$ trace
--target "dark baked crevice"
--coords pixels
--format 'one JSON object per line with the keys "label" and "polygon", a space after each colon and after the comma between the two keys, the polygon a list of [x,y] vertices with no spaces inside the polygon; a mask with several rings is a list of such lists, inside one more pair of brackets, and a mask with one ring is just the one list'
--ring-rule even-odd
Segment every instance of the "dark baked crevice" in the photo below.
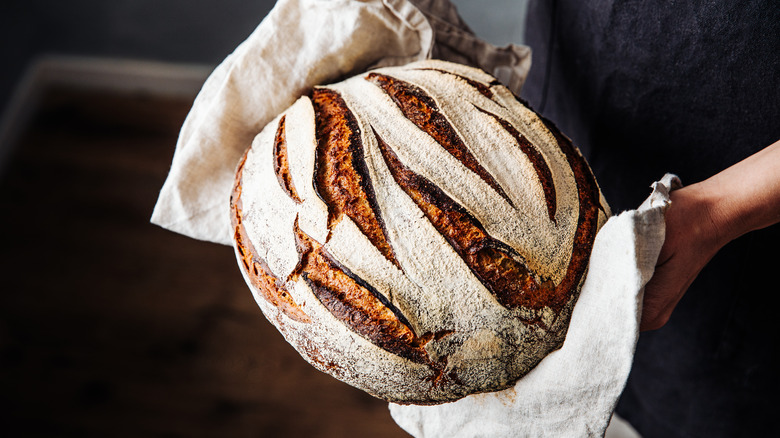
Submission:
{"label": "dark baked crevice", "polygon": [[493,96],[493,93],[489,86],[496,85],[493,81],[490,85],[486,85],[482,83],[452,72],[434,68],[419,68],[414,70],[427,71],[434,71],[439,73],[453,76],[458,78],[466,82],[486,97],[492,100]]}
{"label": "dark baked crevice", "polygon": [[265,261],[258,254],[250,240],[242,223],[242,200],[241,202],[243,168],[246,160],[246,153],[238,167],[236,179],[230,200],[231,210],[231,222],[234,232],[234,240],[242,263],[241,267],[244,269],[252,284],[260,293],[264,299],[276,307],[291,319],[301,322],[310,322],[310,318],[294,301],[287,291],[282,281],[272,273]]}
{"label": "dark baked crevice", "polygon": [[507,121],[494,114],[483,109],[475,106],[476,109],[491,117],[499,123],[515,140],[522,151],[528,158],[531,162],[536,172],[539,181],[542,185],[548,210],[548,216],[553,223],[556,223],[555,218],[557,207],[556,193],[552,173],[543,156],[530,142],[526,137],[522,135],[519,131]]}
{"label": "dark baked crevice", "polygon": [[442,330],[435,333],[428,332],[419,337],[415,334],[404,315],[385,297],[364,280],[339,263],[316,241],[299,229],[296,220],[294,229],[300,260],[290,279],[303,278],[320,302],[337,318],[355,332],[386,351],[418,363],[427,365],[432,373],[430,381],[433,386],[440,385],[447,379],[454,380],[458,379],[454,373],[444,374],[447,362],[445,357],[432,361],[424,347],[431,341],[438,341],[454,333],[454,330]]}
{"label": "dark baked crevice", "polygon": [[439,110],[433,98],[416,86],[389,76],[376,73],[369,73],[366,78],[370,82],[378,86],[388,94],[407,118],[422,130],[431,136],[443,147],[466,167],[477,175],[505,200],[514,207],[513,203],[506,193],[485,168],[474,157],[450,123]]}
{"label": "dark baked crevice", "polygon": [[289,159],[287,149],[287,144],[285,130],[285,124],[286,116],[283,116],[280,121],[277,130],[275,138],[273,151],[274,161],[274,170],[278,181],[281,187],[292,200],[299,204],[302,202],[296,191],[291,178],[289,167]]}
{"label": "dark baked crevice", "polygon": [[401,268],[386,237],[386,232],[365,162],[361,137],[357,122],[354,116],[338,93],[330,89],[318,88],[312,92],[311,98],[315,113],[317,144],[316,150],[314,187],[317,194],[327,204],[329,213],[328,224],[329,230],[346,214],[381,253],[391,262]]}
{"label": "dark baked crevice", "polygon": [[575,231],[571,257],[565,276],[555,289],[559,302],[565,303],[570,291],[578,291],[577,286],[587,270],[590,255],[598,228],[598,216],[601,205],[598,185],[592,172],[585,160],[572,144],[557,128],[553,123],[543,117],[539,116],[542,121],[554,137],[565,156],[573,173],[577,186],[579,205],[579,211],[577,227]]}
{"label": "dark baked crevice", "polygon": [[299,228],[296,221],[294,230],[299,254],[299,263],[290,279],[294,281],[298,275],[304,279],[320,302],[337,318],[353,330],[376,345],[392,353],[418,363],[428,364],[429,358],[418,338],[399,311],[386,300],[379,300],[379,292],[375,291],[364,281],[339,265],[322,246]]}
{"label": "dark baked crevice", "polygon": [[539,283],[525,265],[517,260],[519,256],[511,247],[489,235],[479,221],[464,208],[427,179],[413,172],[403,165],[389,145],[374,132],[383,158],[394,179],[418,206],[431,223],[447,241],[486,288],[493,294],[500,304],[508,308],[526,307],[532,309],[540,309],[546,306],[554,307],[557,303],[554,295],[555,287],[549,280]]}

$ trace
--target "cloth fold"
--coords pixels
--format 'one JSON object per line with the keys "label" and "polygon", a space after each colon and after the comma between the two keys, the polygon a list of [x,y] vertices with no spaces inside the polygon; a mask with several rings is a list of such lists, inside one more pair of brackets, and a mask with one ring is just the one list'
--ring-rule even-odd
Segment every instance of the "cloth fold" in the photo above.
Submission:
{"label": "cloth fold", "polygon": [[237,163],[255,136],[266,124],[314,86],[327,84],[375,67],[398,65],[433,57],[477,66],[506,80],[518,94],[530,66],[530,50],[524,46],[495,47],[478,39],[458,15],[454,6],[448,0],[421,0],[418,7],[408,0],[281,0],[248,38],[214,70],[205,83],[182,127],[169,174],[159,196],[151,221],[160,226],[197,239],[229,245],[231,241],[227,204]]}

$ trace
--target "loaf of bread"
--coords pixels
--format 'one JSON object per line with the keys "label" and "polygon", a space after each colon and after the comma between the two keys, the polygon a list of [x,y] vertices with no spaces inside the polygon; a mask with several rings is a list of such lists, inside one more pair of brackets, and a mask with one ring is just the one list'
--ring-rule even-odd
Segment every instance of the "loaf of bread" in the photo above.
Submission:
{"label": "loaf of bread", "polygon": [[513,384],[564,342],[570,316],[585,276],[594,237],[610,213],[588,165],[570,141],[485,72],[461,65],[432,60],[371,71],[334,85],[318,87],[275,119],[257,136],[239,166],[230,203],[236,254],[241,270],[265,316],[312,366],[378,397],[394,403],[434,404],[452,401],[473,393],[501,390]]}

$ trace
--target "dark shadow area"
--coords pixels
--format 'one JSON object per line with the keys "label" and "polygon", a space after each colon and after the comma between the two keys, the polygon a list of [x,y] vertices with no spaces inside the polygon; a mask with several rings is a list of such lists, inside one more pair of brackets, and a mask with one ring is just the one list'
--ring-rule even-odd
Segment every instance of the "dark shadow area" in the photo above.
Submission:
{"label": "dark shadow area", "polygon": [[238,0],[113,0],[108,2],[97,0],[75,0],[64,2],[52,0],[7,0],[0,3],[0,56],[3,61],[0,70],[0,114],[4,113],[15,86],[34,59],[43,54],[59,54],[98,57],[142,59],[182,63],[218,64],[242,41],[249,35],[273,6],[274,0],[243,1]]}
{"label": "dark shadow area", "polygon": [[405,436],[393,422],[385,403],[313,369],[292,349],[263,317],[242,279],[230,247],[197,241],[158,228],[148,222],[157,195],[168,171],[178,130],[192,102],[132,94],[123,95],[55,89],[46,94],[14,152],[7,172],[0,180],[0,275],[3,279],[0,298],[0,435],[8,437],[98,436],[125,437],[165,436],[170,437],[284,437]]}

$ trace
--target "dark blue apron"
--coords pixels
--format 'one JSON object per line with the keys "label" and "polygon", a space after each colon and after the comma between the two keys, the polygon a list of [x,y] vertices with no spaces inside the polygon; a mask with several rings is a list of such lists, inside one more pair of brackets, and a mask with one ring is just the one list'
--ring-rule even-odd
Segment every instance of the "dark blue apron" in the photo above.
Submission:
{"label": "dark blue apron", "polygon": [[[780,1],[702,1],[532,0],[528,16],[526,42],[534,50],[532,69],[521,96],[571,137],[587,156],[614,212],[637,207],[649,193],[649,184],[667,172],[677,173],[688,184],[703,180],[780,139]],[[646,437],[780,436],[780,240],[780,224],[746,235],[726,246],[699,275],[663,329],[641,334],[634,366],[617,410]]]}

